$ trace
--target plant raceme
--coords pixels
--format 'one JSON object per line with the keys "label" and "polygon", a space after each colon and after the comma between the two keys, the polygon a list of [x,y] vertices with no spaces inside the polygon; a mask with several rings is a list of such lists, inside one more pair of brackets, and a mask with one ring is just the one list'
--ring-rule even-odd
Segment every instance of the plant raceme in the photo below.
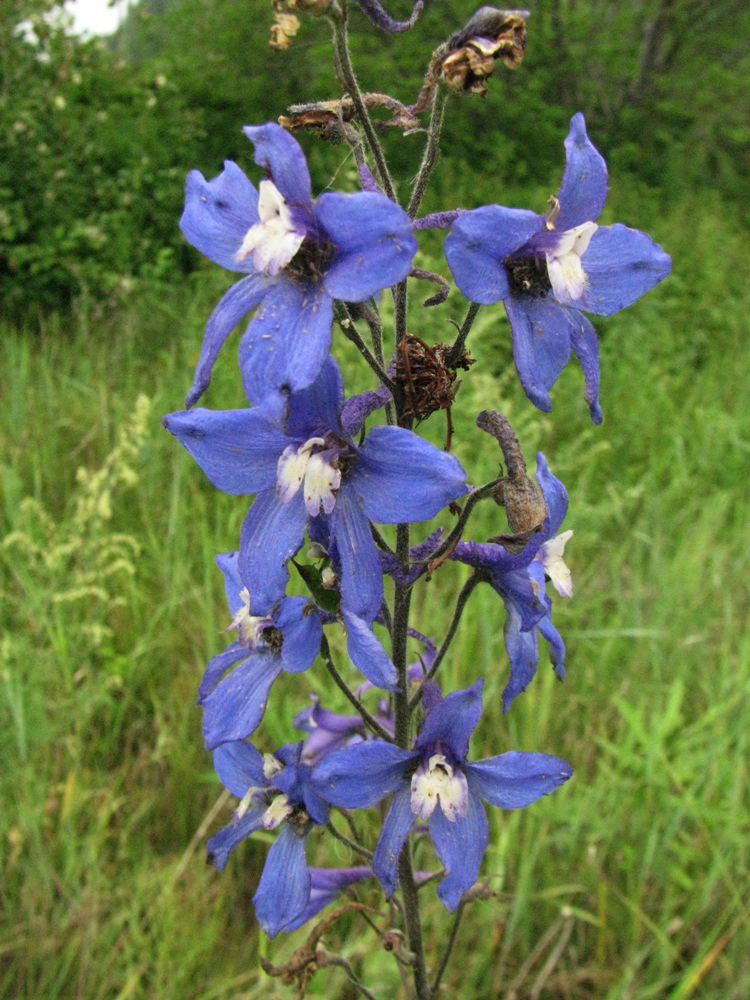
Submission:
{"label": "plant raceme", "polygon": [[[668,275],[671,260],[648,236],[620,225],[598,226],[607,191],[607,170],[578,113],[571,122],[563,184],[547,215],[492,205],[468,210],[451,208],[412,222],[433,164],[426,154],[408,213],[384,192],[394,190],[368,108],[387,107],[398,124],[431,110],[428,143],[439,135],[439,61],[453,50],[445,46],[434,52],[421,103],[408,108],[382,95],[362,95],[349,71],[345,29],[336,5],[317,5],[333,22],[339,69],[350,100],[309,107],[305,124],[350,143],[366,191],[314,196],[302,148],[281,126],[270,123],[245,129],[264,175],[256,188],[234,162],[210,182],[195,170],[188,176],[182,230],[196,249],[241,278],[225,295],[209,319],[187,408],[163,421],[219,491],[250,499],[236,550],[219,556],[234,641],[208,663],[198,691],[204,738],[220,781],[240,801],[230,822],[208,841],[209,858],[221,872],[235,848],[256,832],[278,830],[254,898],[258,922],[269,936],[301,927],[343,891],[379,880],[388,898],[400,890],[418,1000],[429,998],[415,889],[431,875],[413,873],[412,855],[441,866],[437,896],[448,911],[457,911],[477,880],[489,836],[486,804],[502,810],[525,808],[557,789],[573,774],[569,765],[551,754],[507,751],[470,761],[468,744],[482,713],[483,678],[445,696],[436,680],[474,587],[487,582],[502,600],[509,672],[502,698],[505,713],[532,680],[539,662],[539,635],[546,641],[556,677],[564,679],[565,646],[553,623],[548,581],[561,596],[572,596],[571,575],[562,557],[572,530],[561,531],[569,495],[539,452],[535,479],[529,477],[508,420],[492,410],[480,414],[479,426],[497,436],[508,471],[484,486],[471,487],[458,458],[417,436],[412,423],[455,402],[457,368],[472,363],[464,347],[478,307],[503,302],[509,318],[516,369],[528,398],[541,409],[550,410],[549,391],[574,351],[584,368],[587,400],[595,423],[601,421],[597,339],[585,312],[608,316],[632,303]],[[412,267],[420,228],[449,228],[444,254],[456,284],[471,305],[455,343],[434,348],[407,334],[406,278],[443,279]],[[306,736],[265,754],[261,727],[278,678],[309,671],[321,663],[347,701],[348,715],[314,702],[287,722]],[[240,376],[249,407],[230,410],[196,408],[227,336],[249,316],[239,349]],[[410,599],[423,580],[440,573],[442,602],[452,602],[448,578],[458,562],[471,572],[449,608],[429,619],[437,640],[427,639],[410,624]],[[334,317],[368,363],[368,390],[346,399],[339,365],[331,354]],[[309,868],[305,850],[314,830],[317,856],[326,835],[345,840],[363,866]],[[491,496],[506,509],[510,532],[487,541],[471,537],[471,511]],[[350,812],[370,809],[389,799],[386,816],[366,848]],[[394,306],[393,364],[384,362],[379,295],[391,288]],[[512,13],[515,66],[525,38],[524,11],[493,14],[501,28]],[[362,7],[386,31],[411,28],[422,6],[395,28],[379,4]],[[444,522],[411,545],[409,527],[438,517]],[[332,823],[342,809],[354,839],[343,837]],[[342,632],[350,668],[332,650]],[[408,665],[408,639],[418,642],[418,660]],[[368,326],[374,348],[367,349],[357,325]],[[289,593],[292,567],[302,592]],[[475,70],[485,78],[493,70],[491,61]]]}

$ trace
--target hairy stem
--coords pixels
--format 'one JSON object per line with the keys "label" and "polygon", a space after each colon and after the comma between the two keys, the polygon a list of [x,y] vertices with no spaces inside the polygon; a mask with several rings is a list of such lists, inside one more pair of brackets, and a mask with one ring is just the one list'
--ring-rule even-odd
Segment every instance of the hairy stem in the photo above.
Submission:
{"label": "hairy stem", "polygon": [[431,115],[428,130],[428,137],[419,171],[413,189],[407,212],[411,219],[415,218],[424,196],[431,174],[439,159],[439,140],[442,126],[445,104],[448,97],[441,97],[437,89],[432,97]]}
{"label": "hairy stem", "polygon": [[347,14],[346,1],[342,0],[340,9],[331,6],[329,19],[333,25],[334,39],[334,48],[342,83],[352,99],[358,119],[362,127],[376,165],[383,191],[392,201],[397,201],[394,188],[385,159],[384,154],[363,99],[350,59],[346,26]]}

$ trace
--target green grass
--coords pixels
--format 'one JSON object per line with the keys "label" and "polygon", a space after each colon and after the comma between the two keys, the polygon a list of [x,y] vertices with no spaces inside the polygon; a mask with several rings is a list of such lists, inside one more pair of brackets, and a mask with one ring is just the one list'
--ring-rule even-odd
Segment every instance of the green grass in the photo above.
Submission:
{"label": "green grass", "polygon": [[[445,995],[526,1000],[744,1000],[750,994],[747,725],[750,504],[744,487],[750,442],[748,245],[715,204],[687,204],[675,215],[644,217],[656,207],[616,190],[612,212],[648,229],[674,255],[675,274],[628,312],[601,323],[603,427],[589,425],[580,374],[570,366],[553,391],[553,414],[536,413],[516,385],[502,309],[482,309],[470,344],[479,363],[466,375],[456,408],[456,451],[476,484],[494,475],[498,455],[472,424],[480,407],[502,408],[517,428],[528,457],[540,448],[569,491],[575,598],[555,603],[555,620],[568,645],[568,678],[560,686],[543,659],[538,678],[503,718],[499,699],[507,674],[500,601],[488,587],[476,590],[443,673],[448,688],[486,677],[485,715],[472,743],[475,757],[511,748],[552,752],[570,761],[577,773],[564,788],[526,811],[491,815],[491,840],[483,868],[498,896],[470,907],[463,921]],[[113,311],[81,310],[75,318],[46,321],[37,336],[4,329],[2,476],[2,665],[0,669],[0,865],[0,997],[231,1000],[294,996],[294,991],[258,971],[258,949],[278,965],[305,936],[259,942],[250,903],[267,848],[259,837],[239,850],[222,877],[203,864],[204,821],[222,791],[202,746],[195,692],[205,661],[223,646],[227,612],[213,555],[236,546],[244,501],[217,494],[159,424],[161,415],[182,405],[207,311],[222,289],[221,276],[140,300]],[[379,999],[398,995],[393,963],[364,925],[347,915],[326,937],[328,948],[346,955]],[[271,748],[294,737],[288,722],[314,688],[335,708],[344,708],[317,665],[309,675],[281,679],[257,741]],[[449,565],[416,589],[414,625],[438,637],[461,568]],[[208,406],[242,405],[230,347],[210,391]],[[447,934],[448,920],[428,887],[422,899],[433,963]],[[112,504],[83,516],[77,468],[108,471],[93,493]],[[320,972],[308,995],[347,999],[355,995],[340,970]],[[443,336],[444,319],[416,308],[413,331],[433,340]],[[487,503],[471,526],[477,539],[501,530],[498,508]],[[321,863],[348,864],[345,849],[316,837],[311,851]],[[140,394],[151,399],[151,417],[142,431],[124,433]],[[366,386],[348,354],[344,366],[351,388]],[[445,429],[438,415],[425,428],[439,442]],[[359,897],[378,907],[378,893],[365,889]],[[429,849],[419,850],[423,868],[433,863]]]}

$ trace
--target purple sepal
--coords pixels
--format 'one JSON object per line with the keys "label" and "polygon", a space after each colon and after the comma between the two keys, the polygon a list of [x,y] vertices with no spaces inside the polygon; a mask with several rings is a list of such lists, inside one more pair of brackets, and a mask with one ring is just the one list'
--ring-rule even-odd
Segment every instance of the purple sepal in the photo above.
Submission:
{"label": "purple sepal", "polygon": [[470,688],[451,693],[433,706],[424,721],[414,748],[423,751],[433,744],[442,743],[449,748],[458,760],[465,760],[471,736],[478,723],[482,713],[482,693],[484,681],[480,678]]}
{"label": "purple sepal", "polygon": [[394,796],[383,826],[373,859],[373,870],[383,886],[386,898],[390,899],[398,885],[398,858],[415,819],[411,806],[411,789],[407,783]]}
{"label": "purple sepal", "polygon": [[480,796],[491,805],[502,809],[511,810],[525,807],[558,788],[572,776],[572,770],[567,763],[553,756],[535,753],[523,753],[512,751],[501,755],[472,763],[467,763],[465,769],[471,792]]}
{"label": "purple sepal", "polygon": [[410,762],[417,759],[419,755],[407,752],[382,740],[373,740],[351,746],[329,755],[313,770],[312,782],[321,796],[333,805],[345,808],[368,808],[396,790],[406,780],[405,772]]}
{"label": "purple sepal", "polygon": [[438,887],[437,894],[444,906],[451,913],[456,910],[463,895],[477,880],[483,856],[489,842],[489,827],[484,806],[479,797],[469,795],[467,816],[457,818],[454,822],[447,821],[440,807],[436,808],[429,820],[429,830],[438,856],[445,869],[445,874]]}

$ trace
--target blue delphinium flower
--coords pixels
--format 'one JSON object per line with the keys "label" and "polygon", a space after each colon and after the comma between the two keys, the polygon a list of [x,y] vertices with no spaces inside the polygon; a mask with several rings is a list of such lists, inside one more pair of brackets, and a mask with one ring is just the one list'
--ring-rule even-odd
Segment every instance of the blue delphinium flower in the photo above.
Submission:
{"label": "blue delphinium flower", "polygon": [[166,416],[164,424],[186,448],[218,489],[234,495],[257,494],[241,531],[239,570],[250,590],[251,609],[263,615],[285,594],[288,577],[287,562],[302,545],[306,527],[313,536],[326,535],[328,550],[335,549],[336,564],[340,569],[341,615],[346,626],[349,658],[375,685],[392,690],[396,685],[396,672],[371,628],[383,602],[383,579],[378,555],[369,523],[393,524],[428,520],[467,491],[464,471],[456,458],[435,448],[408,430],[391,426],[374,427],[360,446],[352,439],[360,426],[342,425],[343,385],[337,364],[329,357],[314,384],[284,400],[280,410],[276,398],[263,407],[231,411],[190,410]]}
{"label": "blue delphinium flower", "polygon": [[506,612],[504,635],[510,666],[510,676],[503,694],[504,712],[508,711],[515,697],[525,689],[534,677],[539,661],[538,635],[542,636],[549,644],[550,656],[557,678],[561,680],[565,677],[565,646],[551,619],[552,605],[546,591],[546,576],[550,575],[561,593],[572,593],[569,575],[561,564],[562,550],[570,532],[555,537],[567,511],[568,497],[564,486],[549,470],[544,456],[541,452],[537,454],[536,478],[542,490],[548,512],[541,531],[532,537],[521,553],[511,554],[500,544],[491,543],[459,542],[450,558],[482,570],[487,580],[503,600]]}
{"label": "blue delphinium flower", "polygon": [[311,769],[300,762],[302,743],[286,745],[273,754],[261,755],[250,743],[225,743],[214,751],[214,767],[224,786],[241,801],[230,824],[209,840],[207,845],[208,857],[220,873],[225,868],[229,855],[240,843],[259,830],[271,830],[281,827],[278,837],[269,851],[254,901],[257,920],[270,938],[303,914],[310,901],[311,877],[305,858],[307,834],[314,825],[325,825],[330,810],[311,783]]}
{"label": "blue delphinium flower", "polygon": [[483,801],[506,810],[525,807],[557,788],[572,775],[569,765],[555,757],[542,754],[511,752],[476,762],[467,761],[469,740],[481,716],[483,680],[478,680],[473,686],[443,698],[435,682],[426,682],[423,690],[424,720],[413,751],[409,752],[380,740],[361,743],[327,756],[313,771],[313,781],[321,796],[335,806],[346,808],[369,808],[388,795],[394,795],[373,859],[373,868],[389,898],[398,886],[398,857],[412,826],[418,819],[426,823],[445,872],[437,894],[448,910],[455,911],[463,894],[475,883],[488,841],[488,824]]}
{"label": "blue delphinium flower", "polygon": [[258,192],[237,165],[228,160],[221,175],[208,182],[197,170],[188,175],[181,228],[188,241],[212,261],[245,276],[226,293],[209,319],[192,389],[186,403],[193,406],[208,386],[216,357],[230,332],[252,309],[258,308],[242,339],[239,357],[247,397],[256,405],[272,390],[295,391],[312,383],[329,352],[334,298],[358,303],[406,278],[417,247],[410,219],[400,207],[381,193],[365,191],[352,194],[324,193],[316,202],[312,199],[310,178],[304,155],[296,140],[275,123],[244,129],[255,147],[255,162],[267,172]]}
{"label": "blue delphinium flower", "polygon": [[583,114],[573,116],[566,146],[566,167],[560,191],[547,218],[533,212],[492,205],[459,214],[445,242],[445,255],[458,287],[469,300],[485,305],[503,301],[511,326],[514,359],[520,380],[529,399],[542,411],[551,411],[549,392],[574,351],[584,371],[586,397],[594,423],[601,423],[602,413],[598,400],[599,378],[598,342],[595,330],[581,310],[606,317],[627,307],[665,278],[672,268],[669,256],[645,234],[619,224],[603,227],[596,224],[606,201],[608,184],[606,164],[587,136]]}
{"label": "blue delphinium flower", "polygon": [[203,731],[206,748],[212,749],[224,742],[245,739],[253,733],[262,720],[271,686],[281,672],[300,673],[311,667],[319,651],[323,632],[319,615],[305,613],[309,601],[301,597],[284,598],[267,614],[252,614],[250,596],[239,575],[237,552],[217,556],[216,561],[225,578],[225,592],[233,618],[230,628],[237,627],[238,639],[209,662],[199,688],[198,704],[203,707]]}

